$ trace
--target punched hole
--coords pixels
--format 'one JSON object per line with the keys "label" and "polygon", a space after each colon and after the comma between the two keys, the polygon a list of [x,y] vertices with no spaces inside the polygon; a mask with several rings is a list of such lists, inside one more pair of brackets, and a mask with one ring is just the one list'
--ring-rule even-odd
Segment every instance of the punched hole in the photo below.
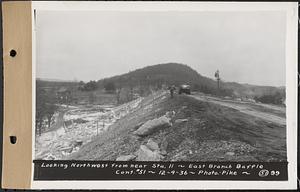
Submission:
{"label": "punched hole", "polygon": [[13,48],[10,52],[10,56],[13,57],[15,57],[17,53]]}
{"label": "punched hole", "polygon": [[10,136],[10,140],[11,144],[15,144],[17,140],[17,137],[15,136]]}

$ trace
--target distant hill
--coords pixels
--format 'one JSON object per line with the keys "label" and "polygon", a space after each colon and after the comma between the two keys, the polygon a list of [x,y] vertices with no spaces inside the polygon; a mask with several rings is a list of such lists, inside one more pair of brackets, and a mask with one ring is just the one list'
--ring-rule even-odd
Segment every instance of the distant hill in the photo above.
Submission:
{"label": "distant hill", "polygon": [[113,82],[117,87],[149,87],[149,86],[160,89],[163,84],[168,86],[172,85],[189,84],[191,85],[193,90],[211,94],[219,94],[225,96],[236,96],[241,97],[250,96],[248,97],[260,96],[266,94],[273,94],[277,92],[284,94],[285,88],[280,87],[264,86],[260,86],[245,84],[241,84],[233,82],[221,82],[221,87],[222,91],[218,92],[217,87],[217,83],[214,79],[208,78],[199,74],[198,72],[187,65],[183,64],[173,63],[167,63],[165,64],[160,64],[149,66],[124,74],[116,76],[109,78],[102,79],[97,82],[99,87],[103,87],[105,83],[109,82]]}
{"label": "distant hill", "polygon": [[76,82],[72,80],[67,80],[57,79],[43,78],[38,78],[37,76],[36,80],[44,81],[51,82]]}
{"label": "distant hill", "polygon": [[66,87],[73,86],[78,84],[78,82],[73,81],[69,81],[59,80],[49,79],[37,78],[36,81],[36,86],[43,87],[47,87],[51,88],[52,86],[52,88],[64,86]]}
{"label": "distant hill", "polygon": [[[187,84],[191,85],[193,91],[199,91],[210,94],[225,96],[248,97],[252,98],[264,95],[270,95],[278,93],[285,98],[285,87],[261,86],[237,83],[235,82],[227,82],[221,81],[221,90],[218,92],[216,80],[203,76],[187,65],[176,63],[168,63],[164,64],[160,64],[149,66],[123,74],[99,80],[96,82],[98,89],[103,89],[107,83],[114,84],[115,89],[125,88],[135,90],[135,92],[147,94],[149,93],[149,89],[154,90],[160,89],[164,86]],[[83,82],[51,80],[47,79],[37,79],[37,85],[44,87],[61,87],[59,86],[71,87],[82,86]]]}
{"label": "distant hill", "polygon": [[113,81],[119,83],[123,85],[136,84],[138,83],[143,84],[157,84],[162,83],[173,84],[178,85],[185,82],[190,84],[194,82],[198,82],[200,80],[205,81],[209,81],[209,83],[212,83],[210,79],[202,76],[196,71],[186,65],[174,63],[169,63],[165,64],[160,64],[149,66],[124,74],[101,80],[98,82],[100,83],[104,81]]}

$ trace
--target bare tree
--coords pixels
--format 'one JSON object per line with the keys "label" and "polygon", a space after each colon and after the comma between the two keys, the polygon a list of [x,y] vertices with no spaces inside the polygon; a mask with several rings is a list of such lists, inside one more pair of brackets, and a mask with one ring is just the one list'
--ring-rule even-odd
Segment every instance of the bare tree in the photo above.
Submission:
{"label": "bare tree", "polygon": [[57,110],[59,108],[53,103],[47,103],[46,105],[45,114],[46,112],[45,116],[47,117],[48,128],[50,128],[51,124],[51,121],[53,116]]}
{"label": "bare tree", "polygon": [[117,104],[121,104],[120,103],[121,89],[123,88],[117,88],[116,90],[116,94]]}
{"label": "bare tree", "polygon": [[51,125],[51,121],[53,116],[58,109],[57,105],[55,104],[56,102],[55,96],[52,95],[47,92],[42,88],[39,86],[37,86],[36,97],[36,131],[37,135],[41,135],[42,132],[45,131],[45,127],[43,126],[45,117],[47,120],[47,125],[49,129]]}
{"label": "bare tree", "polygon": [[90,92],[89,97],[89,102],[90,104],[94,104],[95,100],[96,100],[96,96],[95,96],[94,92]]}

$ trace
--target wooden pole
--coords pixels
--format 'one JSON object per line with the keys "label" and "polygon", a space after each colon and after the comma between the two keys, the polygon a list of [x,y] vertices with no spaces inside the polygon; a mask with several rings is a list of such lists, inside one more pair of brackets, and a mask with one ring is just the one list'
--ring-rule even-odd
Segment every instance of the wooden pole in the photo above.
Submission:
{"label": "wooden pole", "polygon": [[98,120],[97,122],[97,137],[98,135]]}

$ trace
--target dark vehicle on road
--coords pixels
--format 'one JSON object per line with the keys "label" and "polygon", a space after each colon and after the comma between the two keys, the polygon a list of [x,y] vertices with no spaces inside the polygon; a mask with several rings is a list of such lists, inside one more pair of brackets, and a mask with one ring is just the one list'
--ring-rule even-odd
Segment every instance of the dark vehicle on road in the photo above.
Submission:
{"label": "dark vehicle on road", "polygon": [[181,85],[179,88],[179,94],[186,93],[184,94],[189,94],[190,96],[191,92],[190,85]]}

